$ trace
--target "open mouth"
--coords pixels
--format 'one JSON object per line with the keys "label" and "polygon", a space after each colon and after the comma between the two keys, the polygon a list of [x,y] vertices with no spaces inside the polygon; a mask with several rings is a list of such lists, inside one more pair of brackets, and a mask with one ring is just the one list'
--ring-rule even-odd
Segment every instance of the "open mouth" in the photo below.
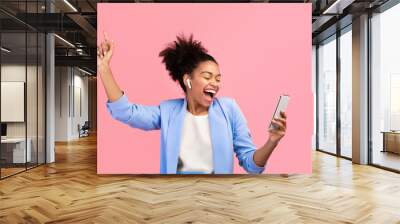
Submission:
{"label": "open mouth", "polygon": [[206,89],[205,91],[204,89],[204,94],[207,96],[208,100],[212,100],[216,93],[216,91],[211,89]]}

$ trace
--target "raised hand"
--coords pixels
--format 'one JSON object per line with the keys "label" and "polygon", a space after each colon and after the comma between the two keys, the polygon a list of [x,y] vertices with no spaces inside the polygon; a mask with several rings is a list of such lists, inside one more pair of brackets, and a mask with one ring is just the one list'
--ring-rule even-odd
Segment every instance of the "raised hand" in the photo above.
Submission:
{"label": "raised hand", "polygon": [[98,74],[102,80],[102,82],[109,100],[112,102],[120,98],[123,94],[119,86],[114,78],[110,67],[109,64],[113,54],[114,46],[114,42],[109,40],[109,39],[106,33],[104,33],[104,40],[97,48],[97,70]]}
{"label": "raised hand", "polygon": [[104,41],[99,44],[101,45],[97,46],[97,67],[100,69],[106,67],[108,67],[113,54],[114,46],[115,46],[114,42],[109,40],[108,36],[105,32],[104,35]]}

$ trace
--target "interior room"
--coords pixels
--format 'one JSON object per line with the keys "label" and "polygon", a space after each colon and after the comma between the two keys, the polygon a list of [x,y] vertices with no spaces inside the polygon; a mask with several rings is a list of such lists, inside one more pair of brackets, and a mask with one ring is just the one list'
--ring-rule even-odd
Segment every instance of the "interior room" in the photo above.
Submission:
{"label": "interior room", "polygon": [[[0,112],[1,133],[0,156],[0,223],[253,223],[400,223],[400,138],[400,66],[398,54],[400,50],[400,3],[396,0],[230,0],[169,1],[165,0],[1,0],[0,5]],[[218,4],[223,3],[252,4],[311,4],[312,70],[310,76],[314,105],[312,147],[312,174],[293,173],[254,175],[180,175],[97,174],[98,120],[97,109],[107,103],[97,96],[100,80],[97,68],[97,8],[99,3],[161,4],[184,3]],[[123,26],[131,28],[128,20]]]}

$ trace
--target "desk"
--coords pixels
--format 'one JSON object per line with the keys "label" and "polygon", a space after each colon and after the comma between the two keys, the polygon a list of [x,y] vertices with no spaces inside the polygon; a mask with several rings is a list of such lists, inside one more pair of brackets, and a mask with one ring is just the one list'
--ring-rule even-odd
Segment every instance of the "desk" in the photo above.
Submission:
{"label": "desk", "polygon": [[390,152],[400,154],[400,131],[393,132],[391,131],[384,131],[380,133],[383,133],[383,148],[382,152]]}
{"label": "desk", "polygon": [[[27,138],[27,146],[26,155],[25,152],[25,138],[7,138],[5,139],[1,139],[2,150],[1,155],[6,161],[6,162],[13,163],[20,163],[31,162],[31,146],[32,142],[30,138]],[[10,146],[14,146],[11,148],[10,150]]]}

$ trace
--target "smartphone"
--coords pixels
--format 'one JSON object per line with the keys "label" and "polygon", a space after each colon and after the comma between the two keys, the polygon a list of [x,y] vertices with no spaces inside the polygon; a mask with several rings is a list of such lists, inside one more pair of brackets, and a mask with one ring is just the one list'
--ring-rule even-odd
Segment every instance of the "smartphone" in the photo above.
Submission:
{"label": "smartphone", "polygon": [[281,110],[284,113],[288,105],[290,99],[289,95],[281,95],[278,101],[273,117],[271,120],[269,127],[270,129],[272,128],[276,128],[274,124],[272,123],[272,119],[277,118],[282,118],[280,114]]}

